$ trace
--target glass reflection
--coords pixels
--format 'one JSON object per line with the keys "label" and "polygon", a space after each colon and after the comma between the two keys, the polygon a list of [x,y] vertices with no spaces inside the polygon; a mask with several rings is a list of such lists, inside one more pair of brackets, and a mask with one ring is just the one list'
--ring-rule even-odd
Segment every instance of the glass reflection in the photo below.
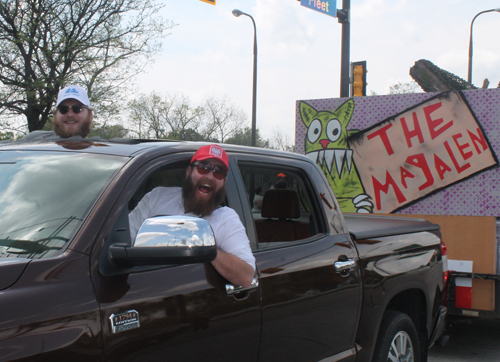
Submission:
{"label": "glass reflection", "polygon": [[97,198],[108,184],[112,177],[124,164],[129,159],[124,157],[78,153],[56,152],[4,151],[0,153],[0,257],[42,258],[57,254],[73,236]]}
{"label": "glass reflection", "polygon": [[203,219],[183,215],[181,216],[161,216],[150,218],[144,221],[135,240],[134,246],[147,247],[174,246],[211,246],[215,245],[215,240],[212,229],[207,221]]}

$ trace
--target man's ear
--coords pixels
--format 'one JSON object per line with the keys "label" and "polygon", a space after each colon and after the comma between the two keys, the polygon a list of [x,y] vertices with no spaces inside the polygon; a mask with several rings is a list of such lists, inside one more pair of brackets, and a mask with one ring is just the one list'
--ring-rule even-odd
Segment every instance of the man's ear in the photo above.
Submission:
{"label": "man's ear", "polygon": [[89,110],[89,116],[91,125],[93,121],[93,111],[91,110]]}

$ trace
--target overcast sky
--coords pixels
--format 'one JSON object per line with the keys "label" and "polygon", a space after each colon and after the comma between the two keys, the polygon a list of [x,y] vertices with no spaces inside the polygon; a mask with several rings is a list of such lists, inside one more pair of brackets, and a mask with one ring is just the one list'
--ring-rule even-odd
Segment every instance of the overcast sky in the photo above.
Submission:
{"label": "overcast sky", "polygon": [[[216,6],[197,0],[163,0],[162,16],[178,24],[164,40],[162,53],[156,57],[156,62],[135,80],[140,92],[181,93],[189,97],[193,104],[198,105],[209,95],[221,98],[225,95],[248,115],[248,128],[251,124],[253,68],[253,27],[251,19],[245,16],[235,17],[231,13],[234,8],[254,16],[257,28],[258,57],[257,86],[257,126],[265,137],[270,137],[277,130],[294,141],[296,100],[340,97],[341,26],[335,18],[302,6],[298,0],[217,0]],[[389,87],[399,82],[411,82],[409,70],[418,59],[427,59],[441,68],[467,80],[469,36],[472,18],[479,12],[500,7],[500,0],[351,0],[350,61],[367,60],[367,93],[389,94]],[[490,82],[490,89],[500,83],[500,11],[481,14],[475,21],[473,28],[473,84],[480,87],[486,77]],[[337,0],[337,8],[342,8],[342,0]]]}

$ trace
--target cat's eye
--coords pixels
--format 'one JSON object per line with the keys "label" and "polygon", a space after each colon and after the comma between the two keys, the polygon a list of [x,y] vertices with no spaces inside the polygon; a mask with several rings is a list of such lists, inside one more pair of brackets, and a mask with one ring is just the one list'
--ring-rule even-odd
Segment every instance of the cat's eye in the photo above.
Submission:
{"label": "cat's eye", "polygon": [[316,119],[314,119],[311,123],[308,129],[307,133],[307,137],[310,143],[314,143],[317,141],[320,136],[322,132],[322,125],[320,120]]}
{"label": "cat's eye", "polygon": [[342,132],[342,126],[339,120],[335,119],[333,119],[328,122],[326,129],[327,136],[330,141],[333,142],[337,141],[340,137]]}

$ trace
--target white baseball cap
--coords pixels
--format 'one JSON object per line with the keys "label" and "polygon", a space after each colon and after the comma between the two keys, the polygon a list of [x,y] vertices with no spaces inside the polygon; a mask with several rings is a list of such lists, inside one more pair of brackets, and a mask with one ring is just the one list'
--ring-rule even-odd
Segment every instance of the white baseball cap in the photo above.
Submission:
{"label": "white baseball cap", "polygon": [[84,105],[88,106],[90,109],[90,102],[86,91],[82,88],[78,86],[74,85],[70,85],[59,91],[57,100],[56,107],[63,101],[67,99],[74,99],[80,101]]}

